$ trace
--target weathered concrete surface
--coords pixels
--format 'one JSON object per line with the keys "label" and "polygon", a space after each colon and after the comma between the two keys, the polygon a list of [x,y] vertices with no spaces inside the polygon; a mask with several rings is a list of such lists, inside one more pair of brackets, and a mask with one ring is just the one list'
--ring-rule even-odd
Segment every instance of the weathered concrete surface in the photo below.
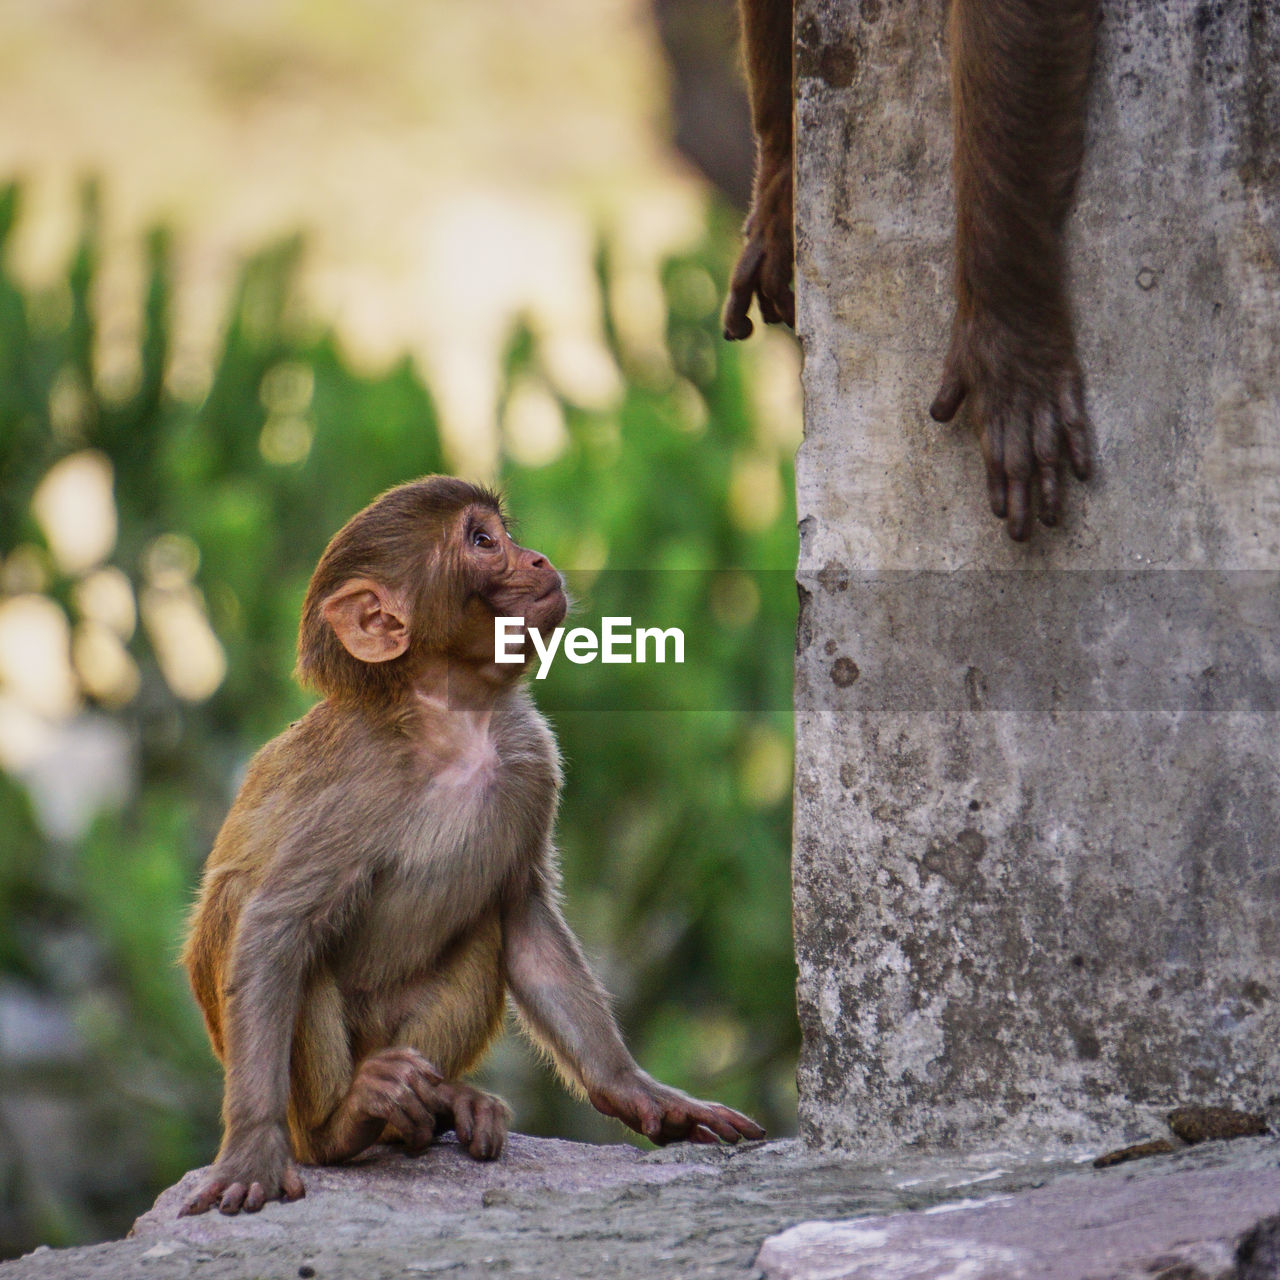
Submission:
{"label": "weathered concrete surface", "polygon": [[[913,1157],[878,1165],[810,1153],[794,1142],[755,1144],[738,1150],[682,1148],[653,1153],[516,1136],[501,1162],[480,1166],[448,1142],[416,1160],[384,1151],[367,1162],[342,1169],[306,1170],[308,1197],[294,1205],[269,1205],[258,1216],[177,1218],[177,1207],[199,1172],[163,1194],[129,1240],[82,1249],[46,1250],[0,1266],[0,1280],[257,1280],[262,1277],[370,1280],[423,1275],[662,1280],[667,1277],[752,1278],[874,1276],[876,1280],[1007,1280],[1028,1275],[1053,1280],[1135,1280],[1138,1273],[1179,1280],[1264,1280],[1231,1261],[1241,1235],[1280,1208],[1280,1146],[1271,1138],[1217,1143],[1103,1172],[1076,1161],[1039,1157],[1017,1162],[1006,1153]],[[853,1224],[783,1236],[760,1254],[765,1239],[809,1220],[832,1222],[857,1216]],[[1227,1259],[1219,1271],[1168,1271],[1169,1260]],[[883,1243],[875,1269],[866,1270],[873,1241]],[[822,1249],[793,1248],[818,1234]],[[993,1258],[1005,1269],[984,1269]]]}
{"label": "weathered concrete surface", "polygon": [[[1112,1182],[1103,1177],[1070,1180],[1021,1195],[997,1194],[966,1201],[944,1203],[916,1213],[801,1224],[765,1242],[756,1263],[771,1280],[884,1280],[905,1276],[915,1280],[1016,1280],[1033,1275],[1039,1280],[1078,1280],[1082,1277],[1181,1280],[1237,1280],[1258,1250],[1240,1247],[1256,1231],[1269,1255],[1280,1245],[1280,1169],[1191,1171],[1160,1177],[1135,1175]],[[1273,1255],[1268,1269],[1256,1271],[1259,1280],[1280,1277],[1280,1255]]]}
{"label": "weathered concrete surface", "polygon": [[1120,1144],[1159,1129],[1156,1114],[1182,1103],[1229,1103],[1256,1111],[1280,1102],[1280,685],[1280,6],[1260,0],[1105,0],[1086,169],[1072,226],[1074,290],[1100,473],[1087,488],[1070,482],[1066,526],[1015,546],[987,511],[981,460],[968,431],[936,427],[926,416],[948,337],[951,216],[943,0],[800,0],[798,18],[798,261],[807,433],[798,461],[802,605],[797,662],[795,907],[803,1046],[800,1073],[801,1131],[817,1143],[863,1151],[1001,1142]]}

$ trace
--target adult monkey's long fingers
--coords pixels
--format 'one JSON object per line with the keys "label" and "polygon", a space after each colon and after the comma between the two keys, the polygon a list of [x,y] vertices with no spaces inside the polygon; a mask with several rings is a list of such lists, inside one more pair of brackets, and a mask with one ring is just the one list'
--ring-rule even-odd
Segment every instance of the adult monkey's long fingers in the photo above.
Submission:
{"label": "adult monkey's long fingers", "polygon": [[759,271],[764,255],[763,245],[757,240],[753,239],[746,244],[739,258],[732,277],[724,312],[723,325],[724,338],[731,340],[740,340],[749,337],[754,332],[754,326],[748,315],[749,309],[757,288]]}
{"label": "adult monkey's long fingers", "polygon": [[795,298],[791,284],[792,266],[790,255],[776,252],[766,256],[760,271],[760,295],[762,300],[767,298],[774,312],[774,317],[769,323],[783,322],[794,329],[795,323]]}

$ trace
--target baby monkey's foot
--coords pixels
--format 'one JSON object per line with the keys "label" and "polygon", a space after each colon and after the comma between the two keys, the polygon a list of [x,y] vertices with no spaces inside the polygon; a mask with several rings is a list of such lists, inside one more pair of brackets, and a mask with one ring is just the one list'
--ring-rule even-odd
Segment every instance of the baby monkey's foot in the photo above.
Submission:
{"label": "baby monkey's foot", "polygon": [[453,1129],[460,1144],[472,1158],[485,1161],[496,1159],[501,1153],[505,1144],[510,1114],[508,1106],[502,1099],[463,1083],[445,1081],[433,1087],[433,1109],[437,1134]]}
{"label": "baby monkey's foot", "polygon": [[412,1048],[400,1046],[374,1052],[360,1062],[345,1098],[324,1125],[312,1132],[313,1159],[318,1163],[337,1163],[352,1158],[384,1137],[398,1136],[412,1153],[422,1151],[436,1139],[433,1088],[441,1082],[441,1074],[425,1057]]}

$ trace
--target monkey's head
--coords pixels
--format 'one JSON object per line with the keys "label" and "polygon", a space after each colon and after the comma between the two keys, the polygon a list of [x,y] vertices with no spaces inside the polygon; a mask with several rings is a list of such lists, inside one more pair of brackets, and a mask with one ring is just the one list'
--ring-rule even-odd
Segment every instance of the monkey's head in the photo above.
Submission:
{"label": "monkey's head", "polygon": [[299,633],[297,677],[330,698],[392,699],[409,688],[431,659],[442,658],[483,671],[495,682],[509,682],[521,675],[525,664],[497,664],[494,659],[494,618],[524,617],[526,627],[548,631],[561,623],[568,608],[561,576],[542,554],[517,545],[510,536],[499,498],[491,491],[451,477],[429,476],[389,490],[349,521],[331,540],[313,574],[304,603]]}

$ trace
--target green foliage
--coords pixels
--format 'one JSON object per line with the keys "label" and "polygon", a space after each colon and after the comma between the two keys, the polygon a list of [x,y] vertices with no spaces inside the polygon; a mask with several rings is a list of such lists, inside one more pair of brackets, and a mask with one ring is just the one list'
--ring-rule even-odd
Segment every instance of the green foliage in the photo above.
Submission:
{"label": "green foliage", "polygon": [[[81,624],[75,578],[59,571],[32,512],[32,495],[53,463],[84,448],[102,451],[112,466],[120,532],[111,559],[143,603],[177,577],[206,615],[226,657],[226,677],[204,701],[181,697],[170,688],[152,628],[140,626],[127,643],[142,680],[134,697],[87,705],[124,729],[137,747],[137,789],[124,807],[101,816],[84,838],[60,848],[38,833],[21,792],[0,776],[0,818],[8,834],[0,874],[0,970],[69,1000],[89,1037],[103,1090],[117,1090],[145,1136],[128,1207],[214,1151],[219,1080],[175,955],[199,867],[249,754],[308,705],[291,678],[298,610],[311,568],[335,528],[387,486],[446,466],[430,392],[407,359],[376,376],[351,370],[333,333],[310,330],[297,319],[293,283],[301,249],[293,242],[267,250],[243,267],[206,394],[173,391],[170,239],[153,234],[135,376],[127,386],[103,386],[91,296],[99,267],[96,193],[88,190],[81,237],[62,284],[49,295],[29,296],[0,269],[0,549],[7,565],[41,563],[44,591]],[[795,1042],[788,902],[791,648],[794,623],[794,520],[790,463],[755,420],[746,355],[719,340],[715,302],[735,236],[715,215],[703,244],[666,266],[667,357],[637,354],[619,334],[607,251],[598,259],[604,330],[621,389],[609,408],[579,405],[551,376],[539,336],[526,325],[514,332],[500,378],[504,417],[518,389],[536,388],[563,419],[566,445],[552,461],[534,468],[505,460],[501,480],[522,536],[568,571],[579,625],[616,615],[686,633],[685,665],[577,666],[560,659],[534,691],[559,731],[569,776],[560,826],[569,914],[603,967],[638,1055],[657,1075],[759,1114],[775,1133],[789,1128]],[[516,1099],[522,1129],[618,1139],[619,1132],[567,1097],[540,1066],[506,1046],[486,1074]],[[32,940],[54,918],[87,941],[93,963],[73,984]],[[19,190],[0,194],[0,254],[18,216]]]}
{"label": "green foliage", "polygon": [[[649,1070],[762,1115],[774,1131],[788,1124],[794,1028],[789,911],[790,654],[794,625],[794,528],[789,461],[762,449],[741,352],[719,339],[717,287],[733,237],[713,230],[701,246],[664,269],[671,367],[647,371],[630,358],[608,310],[612,297],[607,254],[599,261],[606,334],[625,381],[620,402],[606,411],[586,409],[560,397],[569,443],[554,463],[535,469],[507,468],[503,487],[522,528],[568,575],[576,622],[598,632],[603,616],[631,617],[636,625],[682,628],[687,640],[686,665],[572,665],[560,658],[534,692],[557,726],[568,767],[562,828],[570,917],[596,953],[626,957],[626,972],[612,976],[623,1021]],[[734,470],[762,456],[782,500],[776,517],[762,524],[731,501]],[[508,385],[531,378],[555,391],[531,333],[517,333],[507,360]],[[576,1128],[561,1095],[540,1097],[553,1129]],[[577,573],[584,551],[595,564]]]}

